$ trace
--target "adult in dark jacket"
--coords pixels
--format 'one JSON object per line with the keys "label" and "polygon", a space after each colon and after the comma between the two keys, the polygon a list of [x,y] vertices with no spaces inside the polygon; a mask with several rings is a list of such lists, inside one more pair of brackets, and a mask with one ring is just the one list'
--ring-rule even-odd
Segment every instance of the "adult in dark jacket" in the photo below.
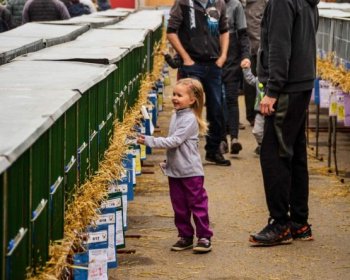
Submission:
{"label": "adult in dark jacket", "polygon": [[228,41],[229,37],[226,13],[226,8],[224,0],[176,0],[170,12],[170,16],[167,29],[167,38],[182,59],[183,63],[179,68],[179,74],[181,78],[190,77],[195,78],[201,81],[206,95],[206,103],[207,119],[209,123],[209,129],[205,146],[206,154],[205,159],[218,165],[225,166],[231,165],[230,161],[225,159],[219,149],[223,133],[222,83],[222,69],[227,57]]}
{"label": "adult in dark jacket", "polygon": [[258,76],[260,81],[266,84],[266,93],[260,104],[260,109],[265,118],[265,128],[260,157],[264,183],[266,199],[270,217],[268,224],[263,230],[250,236],[250,242],[254,245],[274,245],[284,243],[289,243],[294,239],[312,240],[311,228],[308,222],[308,197],[309,191],[305,129],[306,111],[308,107],[315,76],[316,60],[316,33],[318,25],[318,12],[317,5],[320,0],[269,0],[263,16],[261,27],[261,45],[258,57]]}
{"label": "adult in dark jacket", "polygon": [[0,5],[0,33],[3,32],[10,30],[12,27],[12,20],[10,12],[6,8],[6,7],[1,4]]}
{"label": "adult in dark jacket", "polygon": [[26,1],[27,0],[7,0],[6,8],[9,10],[12,16],[13,27],[16,27],[21,25],[22,23],[22,14],[24,5]]}
{"label": "adult in dark jacket", "polygon": [[70,17],[75,17],[84,15],[91,14],[90,8],[84,4],[79,0],[59,0],[62,1],[65,5],[70,15]]}
{"label": "adult in dark jacket", "polygon": [[[255,76],[257,75],[256,68],[257,54],[260,42],[260,27],[261,21],[266,4],[269,0],[245,0],[245,12],[247,23],[247,30],[249,38],[250,44],[250,53],[251,67],[252,71]],[[255,117],[255,111],[254,107],[255,103],[256,90],[255,86],[251,86],[243,79],[243,87],[245,96],[246,114],[246,118],[249,123],[253,126]]]}
{"label": "adult in dark jacket", "polygon": [[248,61],[249,64],[250,51],[246,20],[243,7],[239,0],[225,0],[226,4],[226,14],[228,19],[229,31],[229,47],[226,61],[223,68],[223,80],[226,104],[226,110],[223,142],[221,144],[227,147],[227,134],[230,135],[230,150],[231,154],[238,154],[242,147],[241,143],[238,142],[239,124],[239,109],[238,102],[239,90],[242,78],[242,71],[240,65],[243,61]]}
{"label": "adult in dark jacket", "polygon": [[58,0],[27,0],[24,7],[23,12],[23,18],[22,20],[23,24],[27,22],[44,21],[48,21],[68,19],[71,18],[65,4]]}

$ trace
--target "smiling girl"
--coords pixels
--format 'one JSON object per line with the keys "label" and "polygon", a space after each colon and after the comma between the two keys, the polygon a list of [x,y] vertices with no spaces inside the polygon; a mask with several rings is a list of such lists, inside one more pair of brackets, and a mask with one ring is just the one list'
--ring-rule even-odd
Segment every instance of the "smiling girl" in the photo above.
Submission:
{"label": "smiling girl", "polygon": [[[198,80],[188,78],[181,79],[177,82],[173,92],[172,101],[175,111],[171,118],[168,137],[139,136],[138,143],[147,145],[152,148],[163,148],[167,149],[166,155],[167,159],[164,168],[169,181],[170,196],[175,216],[175,224],[178,230],[179,239],[170,249],[174,251],[180,251],[192,248],[195,253],[203,253],[211,251],[211,238],[213,233],[209,227],[208,204],[208,199],[206,191],[203,185],[204,181],[204,173],[198,147],[199,138],[198,137],[199,133],[205,135],[207,131],[207,123],[203,120],[202,115],[204,100],[204,93],[202,85]],[[197,245],[193,247],[193,238],[195,234],[198,239]],[[191,221],[192,214],[195,225],[195,231]]]}

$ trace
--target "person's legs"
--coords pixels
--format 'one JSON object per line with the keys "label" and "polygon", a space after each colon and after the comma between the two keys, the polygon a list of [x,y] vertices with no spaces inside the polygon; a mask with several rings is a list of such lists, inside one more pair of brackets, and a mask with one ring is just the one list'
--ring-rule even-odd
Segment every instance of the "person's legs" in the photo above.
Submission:
{"label": "person's legs", "polygon": [[303,92],[295,96],[295,101],[297,105],[298,109],[297,114],[300,113],[300,127],[294,143],[294,151],[292,163],[292,176],[290,198],[290,210],[291,220],[297,223],[303,224],[307,223],[309,211],[308,207],[309,187],[309,179],[307,162],[306,139],[305,130],[306,110],[308,106],[311,94],[311,92]]}
{"label": "person's legs", "polygon": [[223,124],[224,120],[222,104],[222,83],[221,81],[222,69],[216,66],[215,62],[210,63],[199,63],[189,66],[183,65],[179,70],[181,73],[181,77],[191,77],[200,80],[204,89],[206,97],[206,104],[207,120],[209,124],[208,130],[208,134],[206,137],[206,146],[205,144],[206,155],[205,159],[218,165],[227,166],[231,165],[230,161],[225,159],[220,152],[219,148],[223,133]]}
{"label": "person's legs", "polygon": [[189,209],[191,210],[196,228],[196,236],[199,238],[205,238],[209,239],[212,237],[213,233],[209,226],[208,203],[208,197],[205,189],[203,185],[204,181],[204,177],[200,176],[195,176],[197,177],[182,178],[182,183],[184,187],[186,197]]}
{"label": "person's legs", "polygon": [[221,154],[224,154],[228,152],[227,133],[228,133],[227,124],[227,120],[228,116],[226,100],[226,96],[225,87],[223,83],[222,88],[222,98],[223,116],[223,122],[222,137],[219,148]]}
{"label": "person's legs", "polygon": [[254,122],[254,126],[252,130],[252,132],[256,140],[258,145],[255,150],[256,155],[260,155],[261,144],[262,142],[264,131],[264,117],[261,113],[257,112],[256,113],[256,114]]}
{"label": "person's legs", "polygon": [[225,83],[226,103],[227,109],[227,118],[228,132],[232,138],[238,138],[239,128],[239,108],[238,104],[239,86],[239,81],[231,81],[233,82]]}
{"label": "person's legs", "polygon": [[238,142],[239,124],[239,108],[238,101],[240,80],[235,80],[231,82],[225,83],[226,102],[227,108],[227,119],[228,133],[230,134],[231,142],[231,154],[238,154],[241,149],[242,151],[242,145]]}
{"label": "person's legs", "polygon": [[205,148],[208,153],[214,153],[218,152],[219,145],[222,137],[224,127],[223,126],[224,114],[223,116],[222,94],[221,69],[216,66],[215,63],[214,63],[203,66],[206,70],[205,75],[201,81],[203,85],[206,96],[206,100],[207,120],[209,122],[209,126],[208,135],[206,136],[207,142]]}
{"label": "person's legs", "polygon": [[289,206],[289,197],[291,166],[289,159],[280,156],[279,151],[279,145],[274,124],[275,116],[265,116],[265,122],[264,133],[260,153],[260,160],[262,172],[265,191],[265,195],[270,216],[272,218],[280,223],[286,224],[289,220],[288,216]]}
{"label": "person's legs", "polygon": [[186,190],[182,183],[181,179],[169,177],[168,179],[169,181],[170,197],[175,216],[175,224],[178,230],[179,237],[189,238],[193,238],[194,234],[194,229],[191,223],[191,213],[186,196]]}
{"label": "person's legs", "polygon": [[308,105],[311,91],[304,92],[295,92],[288,94],[281,93],[278,99],[276,109],[274,115],[265,117],[264,137],[262,142],[260,159],[263,175],[266,199],[270,216],[273,222],[268,225],[265,229],[258,234],[251,236],[251,243],[260,243],[272,245],[291,241],[291,236],[289,222],[290,219],[288,214],[289,210],[294,217],[301,215],[300,219],[307,219],[308,177],[307,171],[306,156],[305,125],[306,109]]}

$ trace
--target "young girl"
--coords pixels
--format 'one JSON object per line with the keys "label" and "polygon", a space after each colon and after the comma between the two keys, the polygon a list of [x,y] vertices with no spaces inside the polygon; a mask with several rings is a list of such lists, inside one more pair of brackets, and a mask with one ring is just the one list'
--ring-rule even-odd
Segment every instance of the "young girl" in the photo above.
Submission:
{"label": "young girl", "polygon": [[[170,196],[175,216],[175,224],[178,230],[178,235],[180,238],[171,248],[171,250],[180,251],[187,249],[192,248],[195,253],[203,253],[211,251],[211,243],[210,239],[213,234],[209,227],[208,204],[208,199],[206,191],[203,186],[204,180],[204,173],[198,147],[199,138],[198,134],[206,134],[207,128],[207,124],[202,118],[202,112],[204,101],[204,92],[201,83],[194,79],[187,78],[178,80],[173,92],[172,101],[175,111],[172,116],[167,137],[140,136],[137,142],[153,148],[167,148],[167,158],[164,169],[169,181]],[[195,232],[198,239],[197,245],[193,248],[193,238]],[[191,213],[195,224],[196,233],[191,223]]]}

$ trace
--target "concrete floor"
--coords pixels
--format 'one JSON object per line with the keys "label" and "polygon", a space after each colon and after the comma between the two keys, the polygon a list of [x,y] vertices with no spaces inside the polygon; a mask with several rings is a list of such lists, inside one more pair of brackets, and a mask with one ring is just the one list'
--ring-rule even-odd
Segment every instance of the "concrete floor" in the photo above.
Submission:
{"label": "concrete floor", "polygon": [[[286,279],[350,280],[350,187],[347,183],[343,184],[333,174],[329,174],[325,163],[310,157],[310,218],[315,240],[310,242],[294,242],[289,245],[261,248],[250,247],[248,241],[249,233],[261,230],[267,223],[267,212],[258,157],[253,152],[256,144],[248,124],[245,130],[240,130],[240,140],[244,148],[238,156],[226,156],[231,159],[232,167],[221,167],[204,163],[205,175],[205,184],[209,197],[209,208],[211,224],[215,234],[212,240],[213,250],[208,254],[196,255],[190,250],[179,252],[170,252],[170,247],[177,239],[177,232],[173,222],[173,214],[168,193],[167,179],[160,171],[157,164],[164,159],[164,150],[154,150],[145,162],[155,167],[144,167],[142,171],[154,171],[154,174],[142,174],[136,181],[135,200],[129,203],[127,236],[139,235],[140,238],[126,238],[126,250],[136,250],[135,254],[118,254],[119,268],[109,271],[109,279],[217,279],[244,280],[267,279],[271,280]],[[166,87],[165,110],[160,113],[159,123],[160,131],[155,135],[166,135],[172,105],[168,102],[172,87]],[[204,139],[201,139],[201,151],[204,159]],[[240,96],[240,108],[244,108],[243,100]],[[170,74],[174,81],[174,72]],[[245,120],[243,111],[241,119]],[[310,151],[311,156],[315,151]]]}

